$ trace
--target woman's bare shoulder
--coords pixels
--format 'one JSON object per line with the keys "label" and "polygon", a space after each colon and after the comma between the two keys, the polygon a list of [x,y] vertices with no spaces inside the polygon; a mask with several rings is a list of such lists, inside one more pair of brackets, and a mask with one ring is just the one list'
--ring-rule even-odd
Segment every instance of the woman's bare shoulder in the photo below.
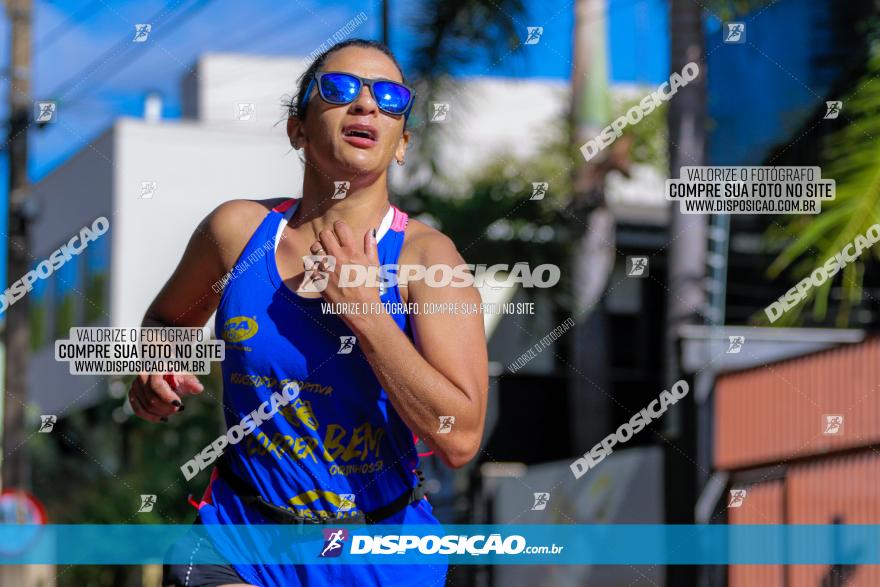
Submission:
{"label": "woman's bare shoulder", "polygon": [[421,221],[410,218],[406,227],[403,247],[401,251],[401,258],[406,262],[427,264],[448,262],[452,260],[460,261],[461,257],[453,240],[439,230]]}
{"label": "woman's bare shoulder", "polygon": [[272,198],[263,200],[235,199],[224,202],[216,207],[205,219],[204,223],[207,235],[213,240],[219,251],[225,267],[231,267],[236,261],[252,235],[268,213],[277,205],[283,202],[288,198]]}

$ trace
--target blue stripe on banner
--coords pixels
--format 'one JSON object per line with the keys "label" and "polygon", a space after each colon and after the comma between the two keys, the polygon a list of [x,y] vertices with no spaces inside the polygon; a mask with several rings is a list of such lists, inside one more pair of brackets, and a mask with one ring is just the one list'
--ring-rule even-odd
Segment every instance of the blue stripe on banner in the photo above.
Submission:
{"label": "blue stripe on banner", "polygon": [[[880,564],[880,525],[448,525],[374,526],[329,524],[322,526],[271,525],[255,526],[127,525],[0,525],[0,564],[102,564],[217,563],[217,552],[230,564],[336,564],[379,563],[390,564],[437,563],[441,558],[450,564],[631,565],[772,564]],[[211,540],[216,549],[179,547],[199,538]]]}

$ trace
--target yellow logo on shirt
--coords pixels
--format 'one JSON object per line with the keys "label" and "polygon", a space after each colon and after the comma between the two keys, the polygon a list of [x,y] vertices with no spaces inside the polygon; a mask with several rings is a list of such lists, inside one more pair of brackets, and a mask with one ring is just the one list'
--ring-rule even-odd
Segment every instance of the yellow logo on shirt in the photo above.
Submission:
{"label": "yellow logo on shirt", "polygon": [[296,506],[307,506],[319,500],[323,500],[335,507],[339,507],[343,502],[341,496],[333,492],[319,489],[314,489],[299,494],[289,499],[289,504]]}
{"label": "yellow logo on shirt", "polygon": [[226,342],[235,343],[252,338],[258,331],[258,325],[255,319],[249,318],[245,316],[236,316],[229,319],[225,322],[222,337]]}
{"label": "yellow logo on shirt", "polygon": [[[292,507],[286,508],[308,518],[319,518],[323,519],[332,517],[341,518],[353,516],[357,513],[354,494],[339,494],[329,491],[314,489],[296,495],[288,500]],[[313,509],[314,506],[322,506],[329,503],[335,510],[335,514],[325,509]]]}
{"label": "yellow logo on shirt", "polygon": [[310,401],[297,398],[292,404],[281,408],[281,411],[289,422],[295,426],[299,426],[301,422],[313,430],[317,430],[319,426],[318,420],[315,415]]}

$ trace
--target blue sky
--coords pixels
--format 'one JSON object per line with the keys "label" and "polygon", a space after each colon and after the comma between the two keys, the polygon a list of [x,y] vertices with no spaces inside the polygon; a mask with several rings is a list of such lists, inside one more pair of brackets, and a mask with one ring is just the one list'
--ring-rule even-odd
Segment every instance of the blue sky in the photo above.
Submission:
{"label": "blue sky", "polygon": [[[275,0],[96,0],[58,0],[35,3],[33,99],[59,99],[59,123],[32,134],[32,178],[38,179],[101,132],[116,115],[141,116],[144,94],[153,89],[165,97],[165,117],[180,116],[180,80],[202,51],[224,51],[274,55],[307,54],[361,11],[368,17],[355,34],[378,39],[380,32],[379,1]],[[667,74],[668,37],[665,0],[610,0],[608,24],[612,81],[660,82]],[[574,4],[566,0],[527,1],[529,15],[516,23],[518,27],[545,26],[541,42],[493,63],[487,55],[475,55],[473,63],[459,69],[458,74],[569,79]],[[391,0],[392,45],[406,67],[412,47],[419,33],[413,24],[422,3],[409,0]],[[146,43],[130,43],[135,23],[155,21],[151,37]],[[7,61],[8,36],[5,21],[0,34],[0,60]],[[109,51],[112,57],[104,66],[88,72],[87,67]],[[155,16],[165,12],[164,25]]]}
{"label": "blue sky", "polygon": [[[98,136],[118,116],[142,116],[144,96],[150,91],[159,91],[164,97],[164,117],[175,118],[180,116],[180,80],[203,51],[276,55],[307,55],[357,14],[364,12],[368,18],[354,34],[372,39],[380,36],[380,6],[379,1],[321,0],[35,0],[32,97],[36,100],[53,98],[59,102],[58,123],[30,132],[30,176],[35,182]],[[666,0],[609,0],[607,24],[611,82],[659,83],[668,73],[668,25]],[[472,63],[458,69],[457,74],[568,80],[570,74],[573,15],[573,2],[566,0],[526,0],[528,15],[515,23],[525,33],[525,26],[544,26],[541,42],[498,61],[477,53]],[[421,0],[391,0],[391,45],[406,68],[420,31],[414,26]],[[147,43],[131,43],[135,23],[150,23],[154,26]],[[9,28],[5,18],[0,23],[0,62],[8,63]],[[0,206],[6,210],[6,162],[3,158],[0,174]],[[5,237],[0,256],[0,275],[5,276]],[[0,116],[7,117],[6,100],[0,101]],[[0,216],[0,230],[5,230],[5,214]]]}

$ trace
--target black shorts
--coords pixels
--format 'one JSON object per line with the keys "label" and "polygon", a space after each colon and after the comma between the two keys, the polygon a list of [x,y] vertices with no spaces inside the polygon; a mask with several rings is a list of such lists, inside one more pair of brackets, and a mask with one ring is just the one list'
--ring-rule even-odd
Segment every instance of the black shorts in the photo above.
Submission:
{"label": "black shorts", "polygon": [[[184,559],[188,556],[192,558],[197,552],[200,560],[216,560],[216,564],[212,563],[188,564],[164,564],[163,569],[162,587],[216,587],[229,584],[249,584],[235,570],[213,547],[209,540],[190,532],[169,550]],[[197,517],[193,525],[201,524],[201,519]],[[182,560],[176,556],[174,560]]]}

